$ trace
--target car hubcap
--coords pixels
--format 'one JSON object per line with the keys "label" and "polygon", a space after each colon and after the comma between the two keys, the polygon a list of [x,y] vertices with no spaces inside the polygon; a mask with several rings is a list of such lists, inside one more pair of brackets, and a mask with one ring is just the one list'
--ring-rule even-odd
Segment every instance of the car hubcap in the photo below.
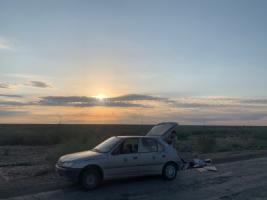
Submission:
{"label": "car hubcap", "polygon": [[176,170],[174,166],[170,165],[166,167],[166,176],[169,178],[173,178],[175,176],[175,172]]}
{"label": "car hubcap", "polygon": [[95,185],[96,179],[94,175],[93,174],[89,174],[86,178],[86,183],[89,185]]}

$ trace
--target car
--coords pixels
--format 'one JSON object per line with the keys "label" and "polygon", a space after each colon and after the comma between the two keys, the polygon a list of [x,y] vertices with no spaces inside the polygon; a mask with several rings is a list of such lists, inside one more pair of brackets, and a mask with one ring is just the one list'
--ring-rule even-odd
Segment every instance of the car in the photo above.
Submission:
{"label": "car", "polygon": [[174,130],[178,124],[174,122],[166,122],[155,125],[145,136],[115,136],[108,139],[101,143],[91,150],[65,155],[59,158],[58,162],[56,164],[56,172],[61,176],[73,181],[78,181],[84,188],[89,190],[98,187],[103,181],[112,179],[151,175],[161,175],[167,180],[171,180],[176,179],[177,171],[181,169],[183,163],[176,150],[169,142]]}

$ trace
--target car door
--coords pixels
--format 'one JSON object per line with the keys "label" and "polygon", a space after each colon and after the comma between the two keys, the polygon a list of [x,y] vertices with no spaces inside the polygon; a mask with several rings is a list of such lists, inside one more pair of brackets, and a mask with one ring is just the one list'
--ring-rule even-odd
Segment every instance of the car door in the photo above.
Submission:
{"label": "car door", "polygon": [[139,152],[138,154],[139,144],[139,138],[125,138],[111,153],[109,156],[108,162],[106,165],[106,176],[109,178],[125,177],[132,176],[138,176],[140,173],[139,167],[140,163]]}
{"label": "car door", "polygon": [[166,154],[165,154],[163,145],[159,143],[157,139],[155,138],[143,137],[145,138],[141,138],[140,143],[139,154],[140,152],[140,162],[141,162],[140,166],[140,170],[142,173],[142,175],[151,174],[157,174],[161,173],[163,167],[166,161]]}

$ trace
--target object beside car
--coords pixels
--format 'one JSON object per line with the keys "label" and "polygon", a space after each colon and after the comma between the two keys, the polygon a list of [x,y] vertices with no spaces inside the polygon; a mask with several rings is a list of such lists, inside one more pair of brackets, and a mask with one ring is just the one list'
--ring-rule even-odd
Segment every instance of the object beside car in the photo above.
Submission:
{"label": "object beside car", "polygon": [[151,175],[162,175],[165,179],[170,180],[175,179],[177,172],[182,167],[182,161],[174,147],[166,142],[178,124],[173,122],[166,122],[155,125],[145,136],[115,136],[108,139],[101,143],[91,150],[65,155],[59,159],[56,165],[56,170],[59,175],[73,181],[78,181],[87,189],[93,189],[100,185],[101,181],[112,179]]}

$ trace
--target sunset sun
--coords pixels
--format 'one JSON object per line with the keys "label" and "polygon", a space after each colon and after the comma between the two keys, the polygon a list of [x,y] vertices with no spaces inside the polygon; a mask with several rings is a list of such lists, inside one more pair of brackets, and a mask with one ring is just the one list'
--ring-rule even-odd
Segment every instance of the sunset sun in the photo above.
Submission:
{"label": "sunset sun", "polygon": [[95,97],[95,98],[101,101],[105,99],[106,97],[107,99],[107,96],[103,94],[99,94],[93,97]]}

